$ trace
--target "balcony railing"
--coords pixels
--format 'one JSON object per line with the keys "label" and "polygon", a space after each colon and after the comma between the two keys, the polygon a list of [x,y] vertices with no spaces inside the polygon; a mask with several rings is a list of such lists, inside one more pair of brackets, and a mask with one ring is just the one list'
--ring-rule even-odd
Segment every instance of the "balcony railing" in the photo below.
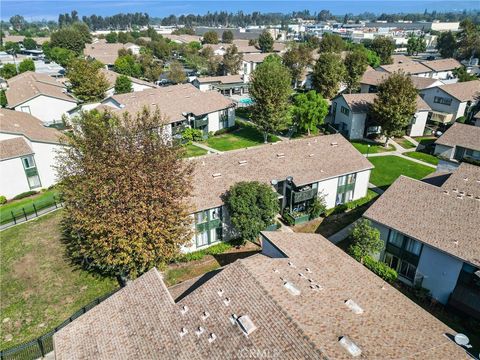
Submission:
{"label": "balcony railing", "polygon": [[337,192],[340,193],[344,193],[351,190],[352,191],[353,191],[355,187],[355,183],[350,183],[352,184],[347,184],[338,186]]}
{"label": "balcony railing", "polygon": [[294,191],[293,194],[293,201],[295,204],[313,199],[317,194],[317,189],[308,189],[310,190],[298,191]]}

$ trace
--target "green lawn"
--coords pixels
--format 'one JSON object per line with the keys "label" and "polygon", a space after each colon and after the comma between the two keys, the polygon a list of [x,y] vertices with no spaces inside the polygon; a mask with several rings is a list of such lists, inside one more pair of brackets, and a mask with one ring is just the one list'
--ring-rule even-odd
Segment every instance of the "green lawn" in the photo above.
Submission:
{"label": "green lawn", "polygon": [[33,213],[34,209],[32,204],[35,204],[36,209],[39,210],[50,206],[54,204],[54,196],[56,197],[56,201],[58,201],[58,192],[53,189],[22,199],[18,200],[14,200],[5,204],[0,206],[0,223],[3,223],[12,221],[12,217],[11,213],[13,212],[15,216],[22,216],[23,212],[22,208],[26,210],[27,215]]}
{"label": "green lawn", "polygon": [[[390,145],[386,148],[381,144],[376,144],[361,140],[352,140],[351,142],[354,147],[360,152],[363,154],[367,154],[367,152],[370,154],[380,153],[384,152],[393,151],[396,149],[394,147]],[[368,150],[368,145],[370,145],[370,147]]]}
{"label": "green lawn", "polygon": [[429,145],[433,143],[437,140],[437,138],[430,136],[425,136],[421,137],[415,137],[414,139],[420,144],[425,146]]}
{"label": "green lawn", "polygon": [[23,224],[5,230],[0,233],[1,250],[0,255],[0,290],[1,296],[0,313],[0,348],[4,349],[33,339],[47,332],[61,323],[78,310],[93,300],[114,290],[118,286],[115,280],[98,278],[86,272],[74,269],[70,263],[64,256],[64,247],[60,239],[60,222],[63,210],[60,210]]}
{"label": "green lawn", "polygon": [[208,151],[197,146],[190,144],[185,146],[186,151],[185,156],[186,157],[193,157],[200,156],[204,155],[208,153]]}
{"label": "green lawn", "polygon": [[416,152],[409,152],[403,153],[403,155],[419,160],[429,163],[433,165],[438,165],[439,160],[436,156],[428,154],[422,152],[418,152],[414,151]]}
{"label": "green lawn", "polygon": [[[205,141],[206,145],[220,151],[226,151],[249,147],[264,144],[263,134],[251,125],[248,124],[243,126],[239,129],[230,133],[226,133],[224,134],[211,137]],[[279,138],[273,135],[269,135],[268,142],[275,142],[280,140]]]}
{"label": "green lawn", "polygon": [[416,179],[420,179],[435,171],[435,169],[430,167],[413,162],[397,156],[379,156],[369,158],[369,160],[375,167],[372,172],[370,182],[379,187],[385,189],[395,181],[401,174]]}
{"label": "green lawn", "polygon": [[416,148],[416,145],[407,140],[408,139],[402,138],[396,138],[393,140],[405,149]]}

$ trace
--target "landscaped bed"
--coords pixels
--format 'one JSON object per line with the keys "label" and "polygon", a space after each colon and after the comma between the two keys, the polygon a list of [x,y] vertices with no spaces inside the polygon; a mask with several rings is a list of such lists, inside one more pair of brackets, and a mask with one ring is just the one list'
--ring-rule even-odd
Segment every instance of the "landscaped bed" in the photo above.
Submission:
{"label": "landscaped bed", "polygon": [[[232,132],[214,136],[209,138],[205,141],[205,145],[220,151],[226,151],[260,145],[264,143],[263,134],[251,124],[244,122],[239,129]],[[280,140],[279,138],[273,135],[269,135],[268,140],[270,142],[275,142]]]}
{"label": "landscaped bed", "polygon": [[412,143],[408,140],[404,138],[396,138],[393,140],[405,149],[416,148],[416,145]]}
{"label": "landscaped bed", "polygon": [[436,156],[421,152],[415,152],[417,151],[413,152],[407,152],[403,153],[403,155],[419,160],[420,160],[433,165],[438,165],[439,161],[439,160]]}
{"label": "landscaped bed", "polygon": [[185,146],[185,157],[193,157],[200,156],[204,155],[208,153],[208,151],[195,145],[189,144]]}
{"label": "landscaped bed", "polygon": [[20,343],[31,340],[45,333],[60,324],[75,312],[95,299],[111,292],[119,286],[115,280],[96,277],[86,272],[75,269],[64,255],[64,247],[61,242],[60,220],[62,209],[24,224],[2,231],[1,236],[0,271],[1,269],[0,288],[2,299],[0,306],[1,311],[0,334],[0,349],[8,348]]}
{"label": "landscaped bed", "polygon": [[372,170],[370,182],[380,188],[385,189],[395,181],[401,174],[416,179],[421,179],[436,170],[434,168],[411,161],[397,156],[381,156],[377,157],[372,157],[368,160],[376,167]]}
{"label": "landscaped bed", "polygon": [[[362,140],[352,140],[351,142],[354,147],[360,152],[363,154],[372,154],[386,152],[390,151],[394,151],[396,149],[391,145],[387,145],[389,146],[385,147],[381,144],[369,142]],[[368,148],[368,145],[370,145],[370,148]]]}

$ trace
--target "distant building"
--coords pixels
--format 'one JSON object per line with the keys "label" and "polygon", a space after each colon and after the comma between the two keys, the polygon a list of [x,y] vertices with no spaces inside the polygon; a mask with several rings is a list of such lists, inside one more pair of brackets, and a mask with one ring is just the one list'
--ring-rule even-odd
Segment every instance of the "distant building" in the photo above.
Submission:
{"label": "distant building", "polygon": [[[109,86],[106,92],[106,97],[114,95],[115,85],[117,77],[121,75],[120,74],[108,69],[103,68],[99,71],[104,75],[108,82]],[[128,76],[132,84],[132,92],[144,91],[142,90],[157,88],[156,84]]]}
{"label": "distant building", "polygon": [[238,95],[242,95],[248,93],[248,84],[245,83],[243,75],[227,75],[225,76],[199,77],[194,80],[192,84],[196,86],[199,90],[204,91],[216,90],[226,96]]}
{"label": "distant building", "polygon": [[140,51],[140,46],[132,43],[128,43],[124,44],[120,43],[108,43],[104,40],[103,40],[90,44],[86,44],[84,51],[83,51],[85,56],[99,61],[108,67],[112,67],[118,57],[118,51],[122,49],[129,50],[135,55],[138,55]]}

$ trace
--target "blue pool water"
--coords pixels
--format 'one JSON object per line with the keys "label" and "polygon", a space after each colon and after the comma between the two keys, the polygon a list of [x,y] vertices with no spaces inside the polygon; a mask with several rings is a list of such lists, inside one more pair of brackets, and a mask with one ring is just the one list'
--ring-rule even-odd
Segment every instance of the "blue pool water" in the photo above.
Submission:
{"label": "blue pool water", "polygon": [[253,103],[252,99],[248,98],[242,98],[244,99],[240,99],[239,102],[240,103],[247,105],[252,105]]}

